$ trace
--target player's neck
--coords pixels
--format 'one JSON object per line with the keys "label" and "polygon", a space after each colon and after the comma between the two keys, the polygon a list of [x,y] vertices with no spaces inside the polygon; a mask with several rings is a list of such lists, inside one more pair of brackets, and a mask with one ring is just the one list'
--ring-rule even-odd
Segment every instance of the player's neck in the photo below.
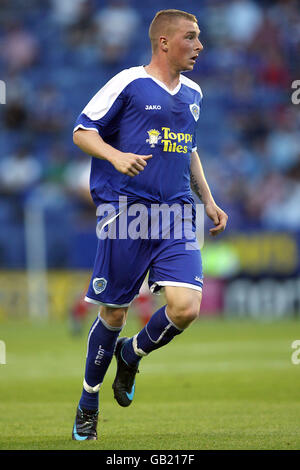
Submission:
{"label": "player's neck", "polygon": [[151,63],[144,67],[147,73],[155,78],[165,84],[167,88],[171,91],[175,89],[178,85],[180,80],[180,72],[171,69],[168,64],[162,63],[158,60],[152,58]]}

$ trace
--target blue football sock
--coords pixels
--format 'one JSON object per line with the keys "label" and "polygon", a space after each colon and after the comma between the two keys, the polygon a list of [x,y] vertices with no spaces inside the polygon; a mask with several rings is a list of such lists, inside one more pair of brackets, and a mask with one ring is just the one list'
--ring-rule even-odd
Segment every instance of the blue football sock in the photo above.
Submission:
{"label": "blue football sock", "polygon": [[141,358],[152,351],[161,347],[167,344],[177,335],[183,331],[174,325],[167,315],[166,310],[166,305],[154,313],[149,321],[139,333],[124,344],[121,351],[122,358],[127,364],[133,366],[137,365]]}
{"label": "blue football sock", "polygon": [[85,409],[94,410],[98,409],[99,403],[99,390],[104,378],[106,372],[112,359],[117,339],[123,327],[112,327],[105,322],[101,317],[99,313],[90,330],[88,338],[86,363],[84,380],[82,393],[79,404],[80,407]]}

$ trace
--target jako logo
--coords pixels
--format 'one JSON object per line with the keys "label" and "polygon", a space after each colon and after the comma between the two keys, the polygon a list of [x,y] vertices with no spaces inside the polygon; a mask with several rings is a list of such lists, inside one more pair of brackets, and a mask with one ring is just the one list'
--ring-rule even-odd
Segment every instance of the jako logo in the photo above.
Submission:
{"label": "jako logo", "polygon": [[161,106],[159,105],[145,105],[145,110],[161,110]]}

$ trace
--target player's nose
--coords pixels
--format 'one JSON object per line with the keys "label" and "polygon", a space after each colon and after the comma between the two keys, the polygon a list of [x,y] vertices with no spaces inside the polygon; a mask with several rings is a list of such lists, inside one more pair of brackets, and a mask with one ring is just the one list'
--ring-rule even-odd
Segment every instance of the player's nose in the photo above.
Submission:
{"label": "player's nose", "polygon": [[204,47],[200,40],[198,39],[197,38],[196,50],[200,52],[204,49]]}

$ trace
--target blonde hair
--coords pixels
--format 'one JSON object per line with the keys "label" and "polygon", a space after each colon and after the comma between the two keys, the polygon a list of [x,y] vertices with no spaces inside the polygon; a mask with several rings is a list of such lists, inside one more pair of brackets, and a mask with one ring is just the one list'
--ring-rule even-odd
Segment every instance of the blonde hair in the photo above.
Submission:
{"label": "blonde hair", "polygon": [[193,22],[198,23],[197,19],[194,15],[181,10],[173,9],[169,9],[163,10],[157,12],[150,25],[149,30],[149,36],[151,43],[153,52],[157,51],[159,37],[163,34],[170,34],[173,27],[174,29],[174,24],[178,19],[183,18],[189,21]]}

